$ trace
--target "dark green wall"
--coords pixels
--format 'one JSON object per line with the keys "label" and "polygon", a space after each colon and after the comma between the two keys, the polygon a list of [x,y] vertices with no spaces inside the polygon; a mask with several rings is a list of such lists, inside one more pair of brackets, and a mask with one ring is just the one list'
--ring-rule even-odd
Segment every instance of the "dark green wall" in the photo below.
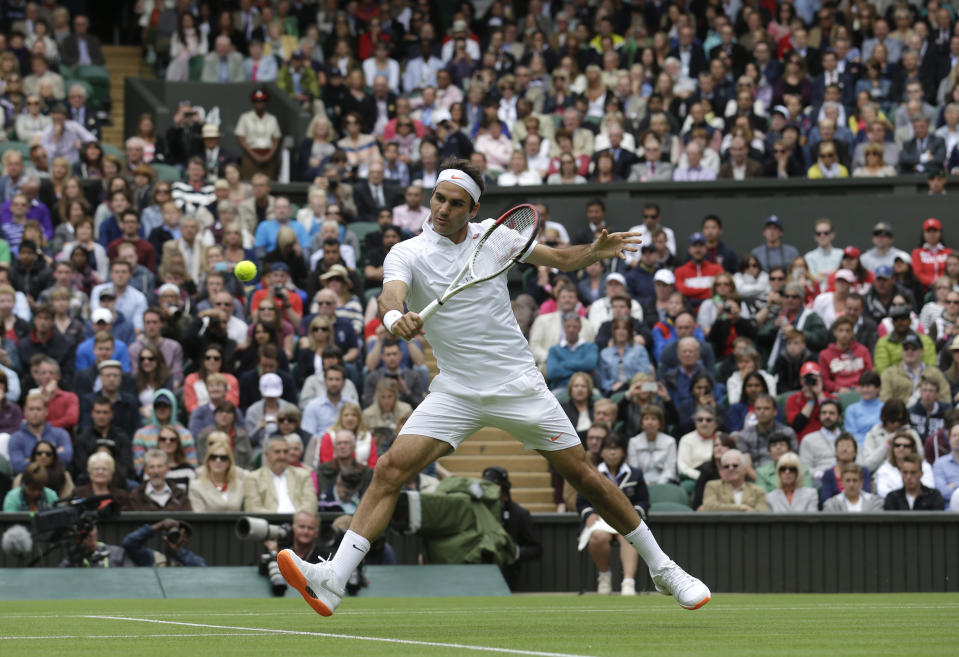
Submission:
{"label": "dark green wall", "polygon": [[[661,545],[670,556],[709,585],[714,592],[959,592],[959,523],[953,513],[918,512],[867,514],[660,514],[649,521]],[[585,582],[587,590],[595,590],[596,571],[589,559],[575,549],[579,520],[574,514],[534,514],[534,522],[544,550],[542,560],[525,564],[520,581],[520,591],[574,592]],[[240,542],[232,532],[236,521],[243,514],[175,514],[190,521],[196,531],[189,547],[206,558],[210,565],[233,566],[252,564],[261,550],[254,544]],[[118,545],[124,535],[145,522],[154,522],[163,515],[143,513],[125,515],[101,526],[101,540]],[[392,534],[389,538],[403,564],[416,564],[417,538]],[[13,523],[30,523],[27,514],[0,514],[0,534]],[[640,589],[649,590],[651,585],[642,565],[636,582]],[[0,568],[17,565],[0,554]],[[619,572],[614,564],[614,588],[618,588]],[[50,557],[44,565],[56,565],[60,558]],[[282,521],[285,517],[271,516],[272,521]]]}

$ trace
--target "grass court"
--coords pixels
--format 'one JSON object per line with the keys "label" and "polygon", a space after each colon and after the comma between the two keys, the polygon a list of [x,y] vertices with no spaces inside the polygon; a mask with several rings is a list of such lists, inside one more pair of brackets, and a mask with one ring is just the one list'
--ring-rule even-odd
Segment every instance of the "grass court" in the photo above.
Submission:
{"label": "grass court", "polygon": [[797,656],[955,655],[959,649],[959,596],[954,594],[760,595],[719,594],[702,610],[691,612],[680,609],[670,597],[643,595],[633,598],[561,595],[523,595],[504,598],[347,598],[333,617],[323,620],[297,598],[242,600],[217,599],[0,602],[0,654],[12,657],[31,654],[89,656],[171,657],[181,655],[245,657],[279,656],[348,656],[533,655],[548,657],[641,655],[694,657]]}

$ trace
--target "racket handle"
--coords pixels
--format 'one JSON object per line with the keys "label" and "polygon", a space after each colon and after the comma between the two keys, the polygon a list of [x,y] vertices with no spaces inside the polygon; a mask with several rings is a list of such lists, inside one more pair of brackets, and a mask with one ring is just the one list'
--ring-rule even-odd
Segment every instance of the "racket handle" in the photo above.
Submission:
{"label": "racket handle", "polygon": [[434,299],[431,303],[426,306],[418,315],[424,323],[433,315],[436,313],[440,306],[439,299]]}

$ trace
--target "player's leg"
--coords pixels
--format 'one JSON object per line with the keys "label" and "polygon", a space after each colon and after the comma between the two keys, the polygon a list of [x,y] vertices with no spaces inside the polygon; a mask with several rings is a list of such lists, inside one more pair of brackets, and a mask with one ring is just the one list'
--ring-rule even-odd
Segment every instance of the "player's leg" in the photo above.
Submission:
{"label": "player's leg", "polygon": [[432,462],[452,449],[451,444],[423,436],[404,434],[396,440],[389,450],[378,460],[371,484],[365,492],[351,522],[351,528],[344,536],[333,558],[319,564],[311,564],[302,560],[291,550],[283,550],[278,554],[277,562],[286,581],[297,590],[312,608],[323,616],[330,616],[341,601],[347,580],[368,552],[371,542],[385,530],[392,514],[402,485]]}
{"label": "player's leg", "polygon": [[610,525],[619,532],[645,561],[658,591],[675,596],[680,605],[688,609],[698,609],[710,600],[710,591],[702,582],[686,573],[662,551],[646,524],[641,519],[626,497],[613,481],[600,473],[587,460],[585,450],[579,445],[564,449],[552,451],[542,449],[538,450],[571,485],[588,499],[596,512]]}

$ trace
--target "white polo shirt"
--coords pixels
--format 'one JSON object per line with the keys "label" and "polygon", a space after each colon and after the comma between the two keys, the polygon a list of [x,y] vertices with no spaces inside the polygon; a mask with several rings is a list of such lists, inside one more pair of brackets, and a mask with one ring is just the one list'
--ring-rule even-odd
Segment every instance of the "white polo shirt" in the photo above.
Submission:
{"label": "white polo shirt", "polygon": [[[525,372],[536,371],[535,362],[527,340],[522,333],[513,314],[505,274],[466,289],[446,302],[424,325],[426,336],[432,347],[441,373],[431,382],[430,391],[464,394],[464,390],[481,394],[495,392],[502,384],[514,380]],[[408,285],[407,303],[410,310],[419,312],[443,293],[470,257],[479,239],[493,223],[493,218],[479,223],[469,223],[467,238],[457,245],[435,232],[430,221],[424,222],[422,234],[397,244],[388,253],[384,263],[384,281],[401,280]]]}

